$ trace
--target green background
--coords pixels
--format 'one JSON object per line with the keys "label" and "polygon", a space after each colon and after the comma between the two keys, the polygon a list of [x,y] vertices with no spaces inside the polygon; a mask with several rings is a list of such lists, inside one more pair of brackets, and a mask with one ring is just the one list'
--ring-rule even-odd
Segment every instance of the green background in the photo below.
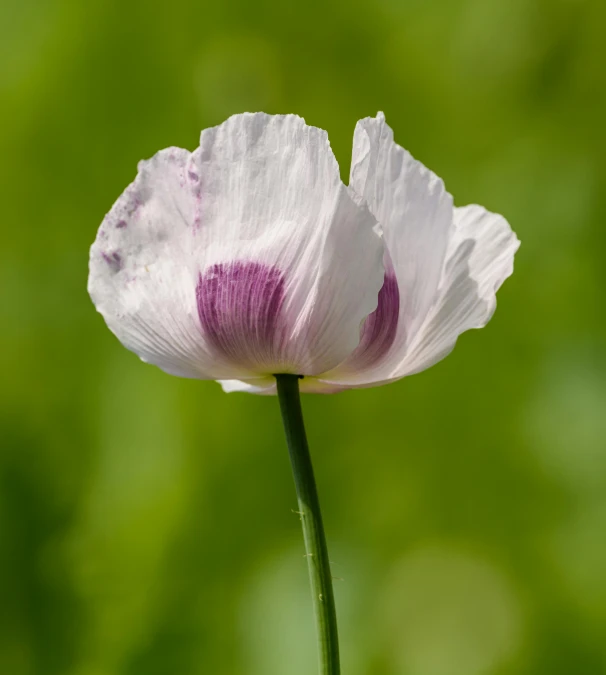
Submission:
{"label": "green background", "polygon": [[398,141],[443,178],[459,206],[474,201],[506,215],[522,241],[514,275],[500,291],[498,312],[487,328],[464,335],[452,355],[429,371],[385,387],[303,399],[334,565],[345,675],[597,675],[606,672],[606,133],[606,5],[600,0],[446,0],[171,2],[100,0],[3,0],[0,6],[0,179],[2,236],[0,242],[0,673],[8,675],[311,675],[316,672],[313,626],[295,497],[275,399],[223,393],[216,383],[180,380],[142,363],[110,334],[86,293],[88,250],[104,214],[134,175],[137,161],[171,144],[194,149],[200,130],[244,109],[297,113],[328,132],[346,178],[352,134],[356,119],[384,110]]}

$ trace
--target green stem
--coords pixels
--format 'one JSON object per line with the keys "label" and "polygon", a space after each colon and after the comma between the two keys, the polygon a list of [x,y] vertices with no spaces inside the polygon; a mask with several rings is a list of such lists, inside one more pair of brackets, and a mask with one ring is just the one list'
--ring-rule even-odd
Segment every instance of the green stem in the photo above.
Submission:
{"label": "green stem", "polygon": [[299,377],[295,375],[276,374],[279,401],[295,482],[306,550],[319,645],[320,675],[340,675],[337,624],[330,566],[319,501],[304,426],[299,393]]}

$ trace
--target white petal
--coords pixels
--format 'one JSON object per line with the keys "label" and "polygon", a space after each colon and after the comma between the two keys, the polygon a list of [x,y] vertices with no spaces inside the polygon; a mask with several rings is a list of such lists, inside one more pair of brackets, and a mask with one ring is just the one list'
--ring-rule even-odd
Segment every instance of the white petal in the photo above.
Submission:
{"label": "white petal", "polygon": [[381,225],[400,291],[400,329],[403,338],[422,323],[433,301],[440,278],[452,223],[453,208],[451,195],[445,191],[443,181],[416,160],[405,150],[394,142],[392,129],[387,125],[383,114],[379,113],[376,118],[367,118],[358,122],[354,136],[350,185],[367,200],[371,210]]}
{"label": "white petal", "polygon": [[195,270],[192,264],[190,224],[194,216],[195,199],[192,192],[185,188],[184,173],[191,154],[186,150],[171,148],[158,153],[149,161],[140,162],[137,178],[125,191],[104,219],[91,250],[90,261],[89,292],[98,310],[104,317],[107,324],[125,346],[136,353],[144,360],[157,365],[169,373],[186,377],[203,377],[212,372],[212,358],[201,335],[197,314],[195,292]]}
{"label": "white petal", "polygon": [[[374,230],[375,220],[364,205],[340,181],[338,167],[324,131],[306,125],[300,117],[247,114],[232,117],[222,125],[202,132],[200,147],[193,154],[177,151],[179,162],[160,152],[120,199],[102,226],[91,254],[90,292],[108,324],[128,348],[172,373],[216,379],[255,378],[277,372],[312,374],[325,371],[344,359],[358,344],[360,323],[374,309],[382,279],[382,240]],[[113,253],[118,252],[120,263],[112,266]]]}
{"label": "white petal", "polygon": [[219,380],[219,383],[225,393],[230,393],[239,392],[256,394],[261,395],[275,395],[277,392],[275,378],[271,377],[261,378],[244,381],[235,379],[225,380]]}
{"label": "white petal", "polygon": [[496,309],[496,292],[513,271],[513,260],[520,243],[505,218],[476,205],[455,209],[455,234],[451,240],[438,298],[430,314],[409,348],[407,354],[392,375],[397,378],[426,369],[446,356],[454,347],[458,336],[464,331],[485,326]]}
{"label": "white petal", "polygon": [[459,335],[468,329],[484,327],[490,319],[496,307],[496,292],[502,284],[513,272],[513,260],[520,243],[503,216],[489,212],[482,207],[472,205],[454,209],[454,231],[450,241],[438,291],[433,305],[424,323],[414,335],[402,358],[389,372],[380,371],[380,377],[369,377],[364,373],[357,379],[345,376],[327,374],[321,378],[332,384],[352,387],[366,387],[385,384],[426,369],[438,362],[451,352]]}
{"label": "white petal", "polygon": [[[397,334],[390,347],[370,364],[366,358],[370,350],[363,351],[364,343],[341,365],[320,377],[325,383],[351,387],[365,387],[386,383],[427,368],[443,358],[453,349],[458,335],[468,329],[482,327],[488,322],[496,306],[496,291],[513,270],[513,257],[520,244],[505,219],[478,206],[452,208],[450,196],[445,192],[441,181],[393,143],[391,131],[380,114],[376,120],[363,120],[356,129],[352,183],[368,198],[384,230],[387,253],[394,263],[385,265],[387,270],[393,269],[397,279],[400,299]],[[384,317],[394,294],[379,295],[379,316],[382,305]],[[413,301],[407,299],[411,294],[418,299]]]}
{"label": "white petal", "polygon": [[441,180],[394,142],[392,129],[386,124],[383,114],[379,113],[376,118],[367,118],[358,122],[355,130],[350,185],[367,200],[383,231],[387,251],[385,260],[386,276],[377,311],[367,322],[360,346],[344,363],[325,376],[327,381],[347,383],[351,385],[384,381],[401,360],[411,338],[423,323],[435,298],[453,225],[452,196],[447,193]]}
{"label": "white petal", "polygon": [[[277,395],[276,379],[272,377],[246,380],[220,380],[219,382],[226,393],[242,392],[260,395]],[[305,377],[299,380],[300,393],[327,394],[337,393],[350,387],[327,383],[315,377]]]}
{"label": "white petal", "polygon": [[229,264],[233,261],[251,261],[284,275],[283,330],[271,355],[257,370],[262,373],[289,372],[306,375],[322,372],[342,361],[358,344],[360,322],[375,308],[383,274],[381,261],[383,244],[374,229],[375,219],[341,182],[337,164],[324,131],[307,125],[297,115],[273,116],[257,114],[234,116],[222,125],[202,132],[200,149],[194,153],[193,165],[200,174],[203,193],[201,212],[202,226],[196,236],[207,266]]}

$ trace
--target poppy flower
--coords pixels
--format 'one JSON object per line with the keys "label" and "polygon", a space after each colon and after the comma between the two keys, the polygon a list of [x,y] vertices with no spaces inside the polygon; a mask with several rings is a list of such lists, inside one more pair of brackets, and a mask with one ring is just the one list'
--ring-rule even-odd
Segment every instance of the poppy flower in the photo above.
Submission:
{"label": "poppy flower", "polygon": [[296,115],[244,114],[233,116],[219,126],[204,130],[195,152],[171,147],[140,163],[138,175],[106,215],[91,250],[89,292],[106,323],[126,347],[167,372],[184,377],[220,380],[225,390],[275,394],[275,373],[302,375],[301,391],[331,392],[386,383],[423,370],[449,354],[461,332],[486,325],[495,309],[496,291],[513,270],[513,256],[520,243],[504,218],[476,205],[456,208],[442,181],[397,144],[382,114],[359,121],[355,130],[349,188],[343,184],[326,133]]}

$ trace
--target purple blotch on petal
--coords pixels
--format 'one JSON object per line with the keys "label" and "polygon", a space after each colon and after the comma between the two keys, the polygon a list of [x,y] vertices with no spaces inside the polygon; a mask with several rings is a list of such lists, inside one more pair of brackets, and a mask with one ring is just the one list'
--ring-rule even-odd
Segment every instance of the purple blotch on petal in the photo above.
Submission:
{"label": "purple blotch on petal", "polygon": [[196,295],[198,314],[205,337],[226,359],[252,367],[262,367],[276,362],[277,352],[284,326],[281,320],[281,313],[285,292],[284,275],[278,268],[254,262],[237,261],[212,265],[200,274],[196,288]]}
{"label": "purple blotch on petal", "polygon": [[116,224],[116,228],[121,229],[125,228],[127,227],[127,223],[126,220],[122,219],[119,219]]}
{"label": "purple blotch on petal", "polygon": [[363,326],[359,345],[350,358],[360,365],[367,367],[373,365],[384,357],[393,344],[397,334],[400,304],[400,295],[397,280],[394,273],[388,270],[384,277],[384,283],[378,295],[378,304],[376,310],[368,316]]}
{"label": "purple blotch on petal", "polygon": [[202,200],[202,186],[199,174],[194,169],[188,169],[188,176],[192,184],[192,188],[195,200],[193,227],[194,234],[200,229],[201,222]]}
{"label": "purple blotch on petal", "polygon": [[109,253],[105,252],[101,252],[101,255],[105,262],[111,267],[114,272],[118,272],[122,269],[123,263],[122,257],[118,251],[116,251]]}

